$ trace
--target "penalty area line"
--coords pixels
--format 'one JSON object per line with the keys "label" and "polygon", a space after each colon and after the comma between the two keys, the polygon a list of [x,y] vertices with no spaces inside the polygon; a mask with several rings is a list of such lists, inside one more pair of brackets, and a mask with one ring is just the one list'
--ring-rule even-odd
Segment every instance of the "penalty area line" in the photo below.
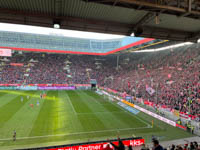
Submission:
{"label": "penalty area line", "polygon": [[[132,128],[117,129],[105,130],[96,131],[82,132],[71,133],[65,134],[49,135],[41,136],[25,137],[21,137],[17,138],[17,140],[30,139],[44,138],[47,137],[57,137],[61,136],[76,135],[86,134],[101,133],[108,132],[119,131],[134,130],[145,129],[152,128],[152,126],[150,126],[146,127]],[[0,141],[4,141],[13,140],[13,138],[9,138],[5,139],[0,139]]]}
{"label": "penalty area line", "polygon": [[[116,108],[117,107],[123,111],[129,114],[140,121],[147,125],[148,127],[151,126],[148,122],[146,122],[138,117],[137,115],[134,115],[130,112],[126,110],[122,107],[117,104],[111,103],[110,101],[111,104],[115,106],[116,104]],[[134,109],[135,109],[135,108],[134,107]]]}
{"label": "penalty area line", "polygon": [[67,99],[68,99],[74,113],[74,114],[78,114],[77,113],[74,107],[73,106],[73,105],[70,98],[66,92]]}

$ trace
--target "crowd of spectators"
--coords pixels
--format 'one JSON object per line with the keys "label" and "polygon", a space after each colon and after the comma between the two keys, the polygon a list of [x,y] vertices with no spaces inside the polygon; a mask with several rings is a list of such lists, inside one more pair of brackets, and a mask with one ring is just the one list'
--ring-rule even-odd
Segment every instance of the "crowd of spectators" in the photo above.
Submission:
{"label": "crowd of spectators", "polygon": [[[98,84],[98,85],[110,88],[117,91],[126,93],[135,96],[140,97],[147,101],[152,102],[156,105],[162,106],[171,109],[176,109],[182,112],[197,116],[200,115],[200,81],[199,83],[200,75],[200,53],[198,44],[193,44],[193,45],[185,47],[150,53],[127,53],[118,55],[100,56],[69,55],[61,54],[33,53],[28,53],[20,54],[16,53],[6,61],[1,59],[0,74],[0,84],[16,83],[23,84],[85,84],[90,83],[90,79],[96,79]],[[151,95],[146,91],[147,87],[151,87],[154,91]],[[9,65],[12,63],[22,63],[24,66],[17,66]]]}
{"label": "crowd of spectators", "polygon": [[112,142],[108,140],[109,142],[106,147],[102,147],[103,150],[132,150],[136,149],[137,150],[151,150],[149,149],[154,150],[200,150],[200,146],[197,141],[191,142],[186,141],[186,143],[184,144],[174,145],[174,144],[166,146],[161,146],[163,145],[158,142],[160,141],[156,139],[152,139],[152,144],[147,145],[145,144],[141,145],[143,146],[137,147],[132,147],[131,145],[127,146],[124,145],[122,140],[119,137],[118,140],[118,145],[113,144]]}
{"label": "crowd of spectators", "polygon": [[192,142],[182,145],[176,145],[176,146],[173,144],[170,149],[171,150],[199,150],[200,148],[199,144],[195,141],[193,142]]}

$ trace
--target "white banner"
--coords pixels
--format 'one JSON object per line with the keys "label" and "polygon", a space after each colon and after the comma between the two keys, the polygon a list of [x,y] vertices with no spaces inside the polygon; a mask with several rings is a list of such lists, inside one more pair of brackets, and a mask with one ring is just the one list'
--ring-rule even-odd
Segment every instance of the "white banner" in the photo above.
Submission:
{"label": "white banner", "polygon": [[153,88],[149,87],[147,87],[146,90],[150,95],[152,95],[156,92],[155,91]]}
{"label": "white banner", "polygon": [[0,56],[6,56],[11,57],[12,55],[11,49],[4,49],[0,48]]}

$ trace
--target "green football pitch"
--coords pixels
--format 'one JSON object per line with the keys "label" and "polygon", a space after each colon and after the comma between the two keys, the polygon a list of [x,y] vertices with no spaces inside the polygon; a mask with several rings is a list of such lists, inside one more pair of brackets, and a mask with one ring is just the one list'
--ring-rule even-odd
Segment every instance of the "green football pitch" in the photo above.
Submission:
{"label": "green football pitch", "polygon": [[[0,149],[9,149],[18,148],[35,147],[65,144],[99,140],[103,140],[115,138],[118,136],[123,137],[144,137],[146,142],[150,142],[152,135],[156,136],[161,140],[169,140],[193,136],[192,135],[180,129],[170,126],[141,112],[136,115],[132,114],[121,107],[116,102],[110,101],[104,97],[99,95],[94,92],[90,91],[45,91],[47,95],[44,99],[40,99],[40,94],[44,91],[12,91],[0,90]],[[16,130],[17,138],[16,142],[12,140],[14,130]],[[152,120],[154,120],[154,124],[152,128]],[[33,107],[29,106],[33,103]],[[20,100],[23,96],[23,101]],[[40,105],[37,105],[38,101]]]}

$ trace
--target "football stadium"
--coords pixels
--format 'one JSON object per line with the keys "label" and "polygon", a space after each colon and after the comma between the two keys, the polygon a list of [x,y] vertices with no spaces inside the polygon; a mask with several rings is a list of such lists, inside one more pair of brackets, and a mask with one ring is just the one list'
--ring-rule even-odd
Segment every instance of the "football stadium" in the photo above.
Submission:
{"label": "football stadium", "polygon": [[73,0],[0,0],[0,150],[18,149],[23,150],[151,150],[200,150],[200,19],[200,2],[196,0],[177,0],[171,1],[163,0]]}

